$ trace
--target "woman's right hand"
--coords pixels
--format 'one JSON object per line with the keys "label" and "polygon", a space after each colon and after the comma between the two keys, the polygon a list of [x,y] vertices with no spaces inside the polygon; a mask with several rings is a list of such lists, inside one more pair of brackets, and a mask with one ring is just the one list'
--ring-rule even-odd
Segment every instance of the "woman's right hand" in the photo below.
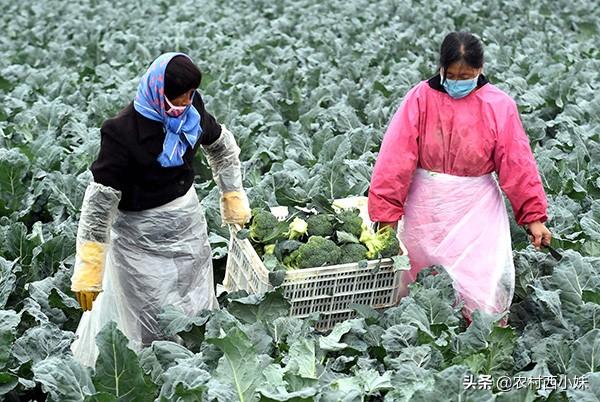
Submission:
{"label": "woman's right hand", "polygon": [[103,243],[91,241],[79,241],[77,245],[75,266],[73,274],[71,278],[71,289],[75,294],[77,299],[83,311],[88,311],[92,309],[92,304],[101,290],[105,265],[105,260],[107,249],[107,245]]}
{"label": "woman's right hand", "polygon": [[97,297],[100,292],[94,291],[80,291],[78,292],[74,292],[77,300],[81,307],[83,311],[91,311],[93,303]]}

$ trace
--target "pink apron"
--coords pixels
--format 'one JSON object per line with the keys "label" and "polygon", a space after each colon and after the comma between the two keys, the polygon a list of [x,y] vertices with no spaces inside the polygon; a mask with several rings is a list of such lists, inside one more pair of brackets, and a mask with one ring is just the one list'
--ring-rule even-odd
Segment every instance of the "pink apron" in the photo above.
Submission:
{"label": "pink apron", "polygon": [[403,272],[402,282],[404,295],[407,285],[415,280],[418,272],[424,268],[433,265],[443,265],[453,280],[456,291],[465,304],[464,314],[469,320],[473,310],[478,309],[491,313],[502,313],[509,309],[514,291],[514,271],[508,215],[498,184],[491,174],[477,177],[463,177],[431,172],[418,168],[414,174],[405,206],[405,214],[400,237],[408,250],[412,270]]}

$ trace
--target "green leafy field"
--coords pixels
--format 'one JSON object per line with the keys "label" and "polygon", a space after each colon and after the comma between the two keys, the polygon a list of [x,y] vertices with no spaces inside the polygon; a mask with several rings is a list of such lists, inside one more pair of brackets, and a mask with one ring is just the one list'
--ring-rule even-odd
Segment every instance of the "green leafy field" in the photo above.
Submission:
{"label": "green leafy field", "polygon": [[[70,401],[258,401],[534,401],[600,401],[600,36],[600,8],[595,2],[551,0],[485,2],[347,1],[129,1],[0,1],[0,242],[0,399]],[[245,183],[253,206],[303,205],[314,199],[364,195],[386,124],[409,88],[435,73],[438,47],[446,32],[467,29],[482,38],[486,53],[485,72],[489,79],[516,99],[548,193],[551,228],[565,257],[559,262],[526,246],[526,235],[512,222],[518,284],[508,329],[497,327],[492,317],[478,315],[468,330],[452,303],[452,287],[446,274],[420,279],[403,303],[382,315],[362,308],[357,319],[341,323],[327,336],[313,332],[310,320],[302,322],[286,317],[287,304],[277,292],[261,297],[234,295],[223,301],[227,309],[193,318],[168,307],[161,317],[166,337],[182,337],[185,346],[169,341],[158,342],[138,356],[128,350],[122,333],[108,326],[97,340],[102,352],[95,369],[84,368],[70,357],[69,346],[81,312],[69,289],[79,208],[91,175],[87,169],[98,152],[100,124],[132,100],[139,78],[151,61],[162,52],[176,50],[189,53],[205,73],[201,89],[209,110],[235,134],[242,149]],[[464,390],[463,379],[469,375],[516,376],[588,376],[588,390]],[[217,270],[223,267],[228,231],[220,226],[217,192],[204,159],[198,157],[196,188],[206,211]]]}

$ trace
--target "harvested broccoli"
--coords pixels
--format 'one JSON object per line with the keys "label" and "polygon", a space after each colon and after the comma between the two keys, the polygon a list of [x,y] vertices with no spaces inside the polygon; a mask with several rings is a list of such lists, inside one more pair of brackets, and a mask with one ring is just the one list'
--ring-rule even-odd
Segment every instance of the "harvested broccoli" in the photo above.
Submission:
{"label": "harvested broccoli", "polygon": [[327,214],[320,214],[316,215],[312,215],[307,219],[308,229],[308,236],[318,236],[325,237],[332,236],[334,232],[334,226],[332,216]]}
{"label": "harvested broccoli", "polygon": [[367,256],[369,259],[384,258],[388,258],[399,254],[400,248],[399,242],[397,238],[395,230],[389,226],[385,226],[374,233],[367,228],[361,233],[360,240],[368,249]]}
{"label": "harvested broccoli", "polygon": [[286,240],[282,241],[278,241],[275,246],[274,253],[277,258],[283,262],[285,258],[298,249],[304,243],[294,240]]}
{"label": "harvested broccoli", "polygon": [[353,243],[349,243],[341,246],[341,258],[339,262],[341,264],[352,263],[367,259],[367,255],[368,249],[364,245],[360,244]]}
{"label": "harvested broccoli", "polygon": [[311,236],[306,244],[304,244],[291,254],[287,262],[285,259],[283,264],[288,263],[285,265],[295,268],[307,268],[318,267],[338,264],[341,256],[341,249],[333,241],[320,236]]}
{"label": "harvested broccoli", "polygon": [[254,208],[252,211],[252,219],[250,227],[250,237],[253,241],[257,242],[261,242],[273,232],[278,223],[278,221],[275,216],[268,211],[260,208]]}
{"label": "harvested broccoli", "polygon": [[297,240],[303,237],[307,234],[308,225],[305,221],[297,217],[289,224],[289,230],[287,236],[289,240]]}
{"label": "harvested broccoli", "polygon": [[286,269],[295,269],[294,262],[294,258],[292,255],[298,248],[304,244],[304,243],[294,240],[285,240],[281,241],[278,241],[276,245],[275,244],[274,254],[280,262],[284,265]]}
{"label": "harvested broccoli", "polygon": [[297,263],[296,264],[298,254],[298,250],[295,250],[295,251],[288,255],[284,257],[282,262],[286,269],[296,269],[298,268]]}
{"label": "harvested broccoli", "polygon": [[256,208],[252,210],[252,218],[249,235],[250,239],[256,243],[261,243],[265,244],[273,242],[283,236],[287,230],[287,222],[279,222],[275,216],[268,211],[260,208]]}
{"label": "harvested broccoli", "polygon": [[267,255],[274,254],[275,249],[276,245],[274,244],[264,245],[264,254]]}
{"label": "harvested broccoli", "polygon": [[336,217],[338,221],[337,230],[340,231],[352,234],[357,237],[360,237],[362,232],[363,226],[363,221],[359,214],[359,210],[354,209],[352,210],[344,210],[338,213]]}

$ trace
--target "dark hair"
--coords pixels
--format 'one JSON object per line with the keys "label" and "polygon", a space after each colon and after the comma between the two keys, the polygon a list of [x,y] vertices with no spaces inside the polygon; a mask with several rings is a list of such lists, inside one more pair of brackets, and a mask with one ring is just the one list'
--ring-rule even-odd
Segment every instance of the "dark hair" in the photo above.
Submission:
{"label": "dark hair", "polygon": [[167,65],[165,73],[165,94],[167,98],[172,99],[176,98],[189,90],[198,88],[201,82],[202,75],[198,67],[187,57],[182,55],[179,55],[172,58]]}
{"label": "dark hair", "polygon": [[477,69],[482,67],[484,62],[484,53],[482,44],[477,37],[467,32],[451,32],[443,40],[440,50],[440,66],[445,71],[453,64],[457,62],[461,62],[469,66]]}

